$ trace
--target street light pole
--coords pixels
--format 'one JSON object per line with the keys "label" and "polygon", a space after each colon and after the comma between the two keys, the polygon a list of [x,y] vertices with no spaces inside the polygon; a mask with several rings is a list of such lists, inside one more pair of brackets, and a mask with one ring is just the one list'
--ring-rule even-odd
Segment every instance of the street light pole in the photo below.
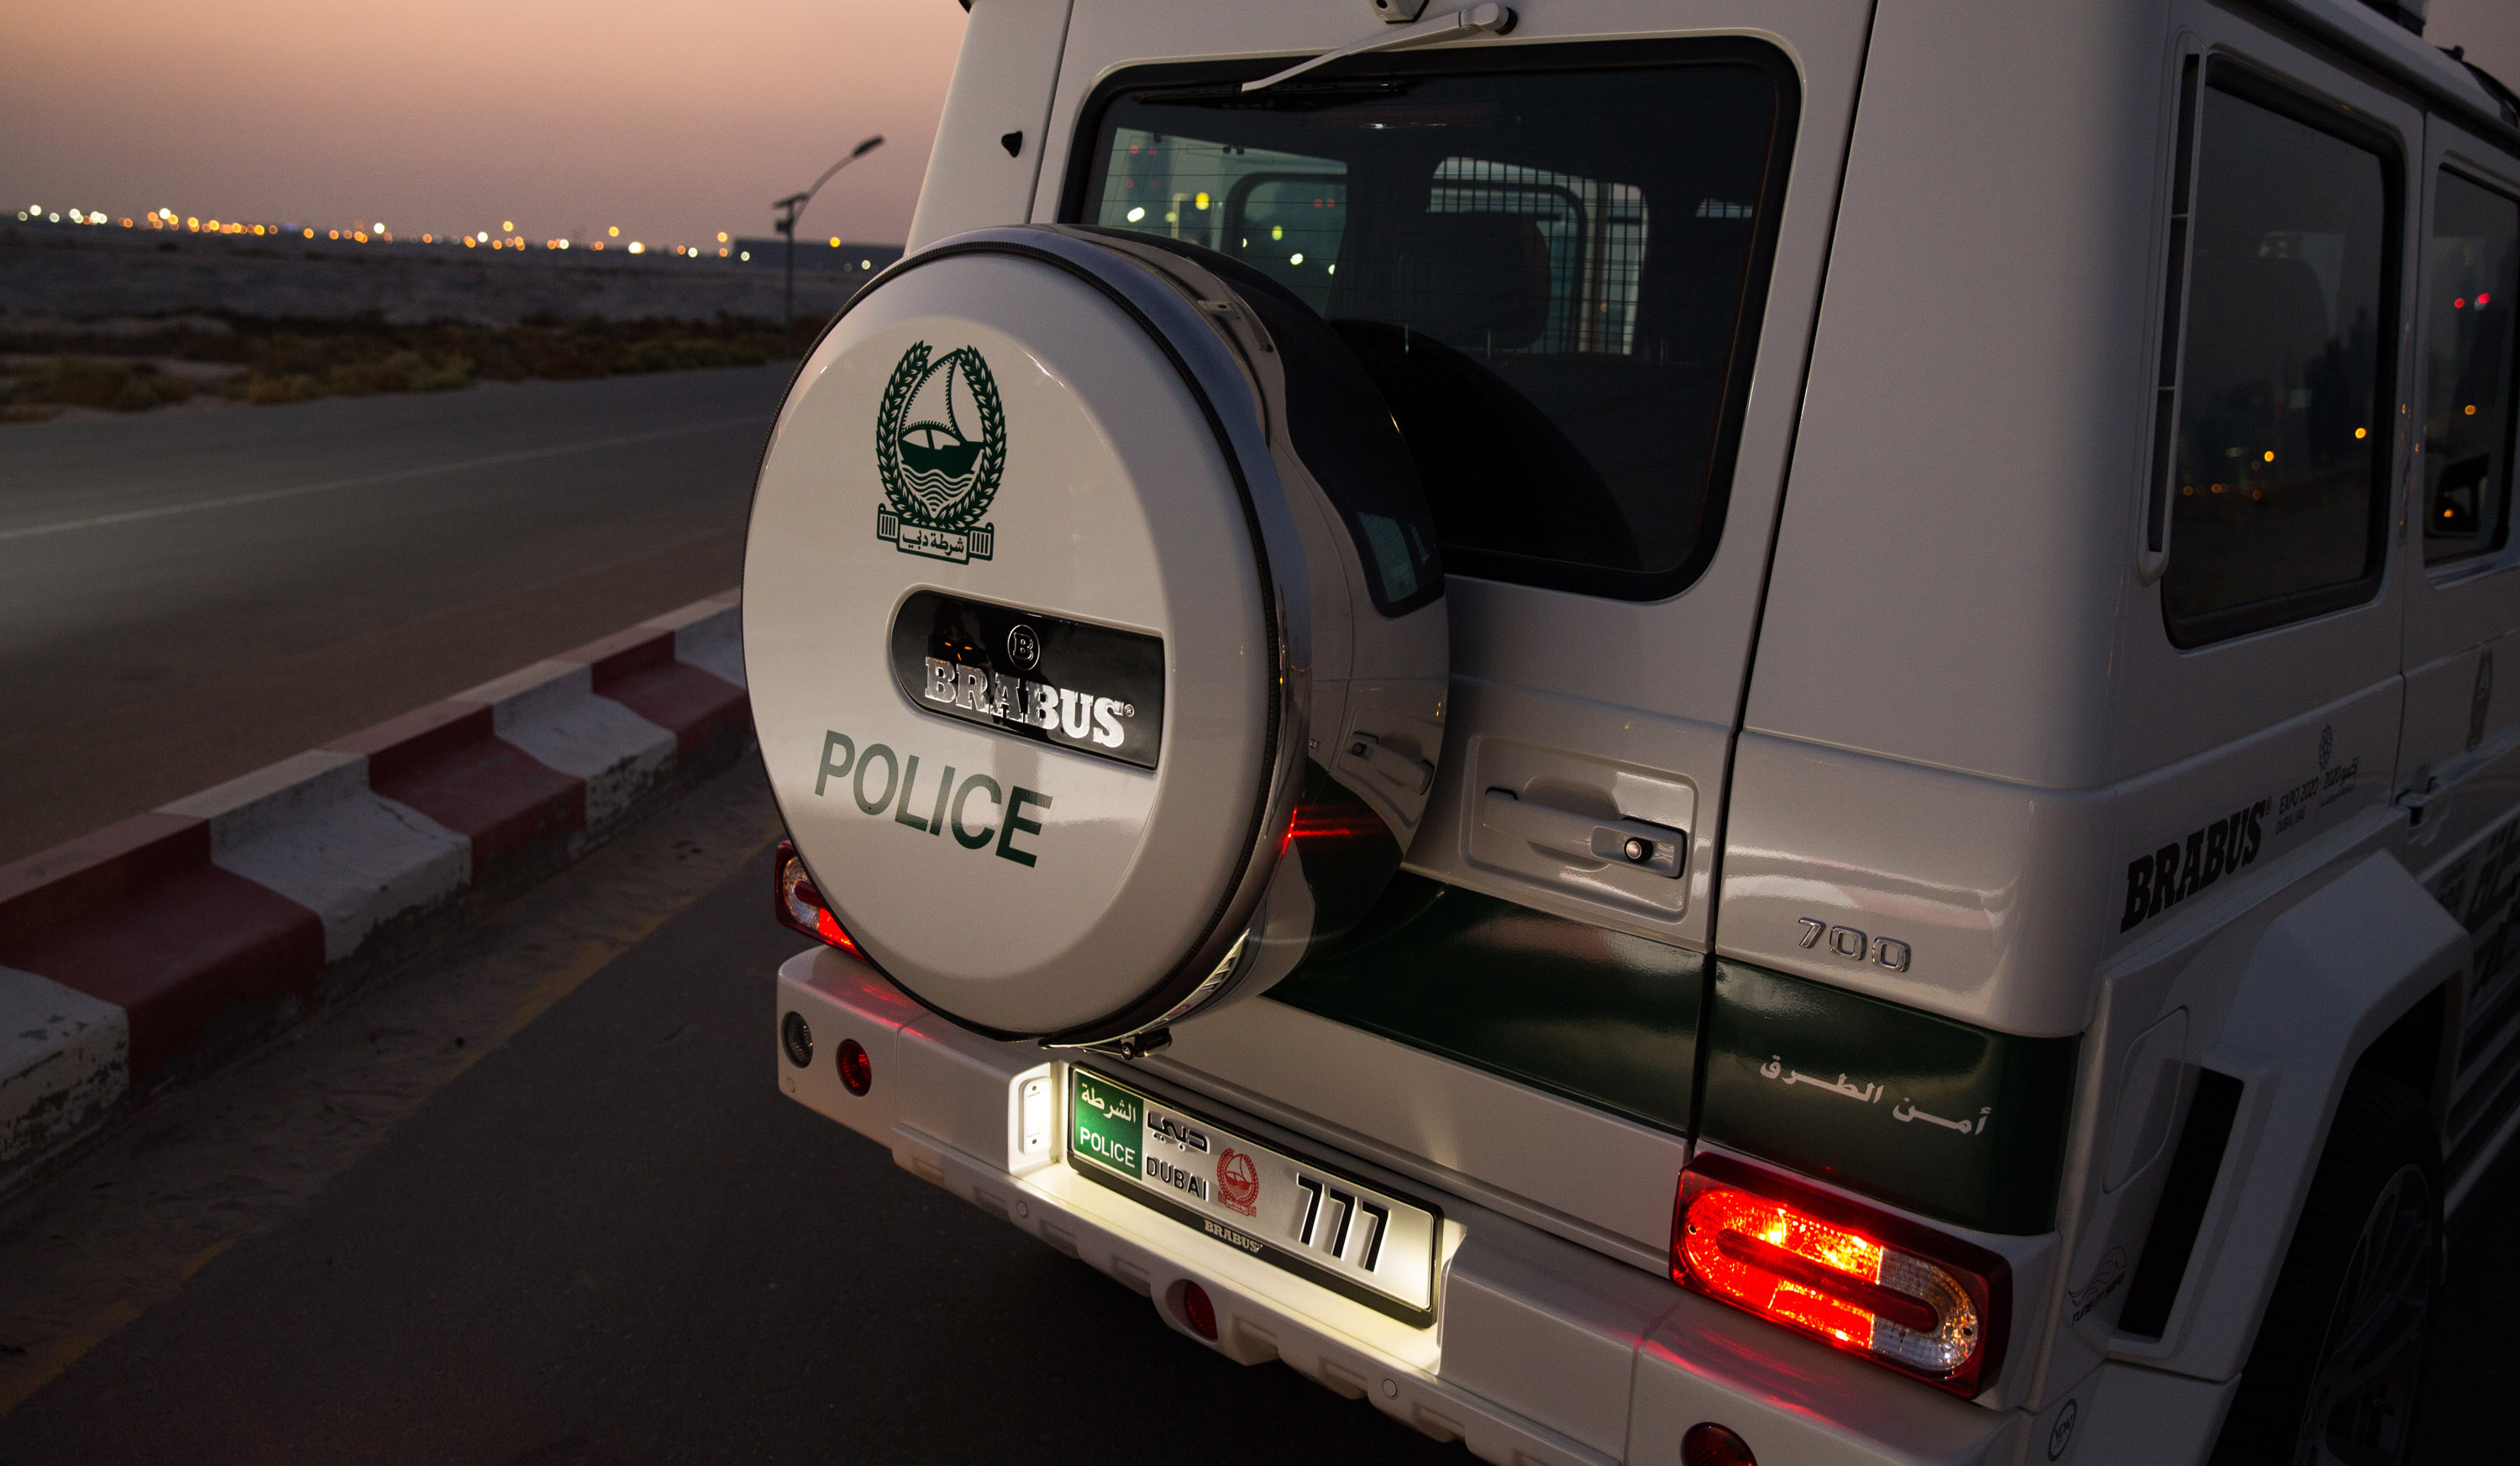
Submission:
{"label": "street light pole", "polygon": [[770,206],[780,211],[774,225],[785,240],[785,287],[783,327],[789,349],[793,351],[793,279],[795,227],[805,207],[825,184],[845,166],[879,147],[885,139],[877,134],[861,142],[845,157],[826,170],[809,189],[775,202]]}

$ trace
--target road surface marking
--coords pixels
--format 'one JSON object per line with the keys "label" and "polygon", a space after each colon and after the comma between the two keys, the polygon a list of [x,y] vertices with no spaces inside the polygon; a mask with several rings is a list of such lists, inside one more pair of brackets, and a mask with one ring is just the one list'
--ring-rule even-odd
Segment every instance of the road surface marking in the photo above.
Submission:
{"label": "road surface marking", "polygon": [[239,507],[338,490],[484,468],[650,441],[674,435],[771,423],[773,417],[764,415],[722,420],[378,474],[19,527],[0,531],[0,543],[232,507]]}

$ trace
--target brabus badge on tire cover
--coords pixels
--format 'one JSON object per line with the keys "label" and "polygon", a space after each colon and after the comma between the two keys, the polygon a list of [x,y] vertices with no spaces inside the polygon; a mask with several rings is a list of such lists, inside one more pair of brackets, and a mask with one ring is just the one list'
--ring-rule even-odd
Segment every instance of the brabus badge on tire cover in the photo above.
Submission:
{"label": "brabus badge on tire cover", "polygon": [[1005,417],[993,377],[976,348],[967,345],[931,359],[929,344],[919,341],[906,351],[889,379],[879,408],[876,435],[878,466],[887,502],[878,509],[878,535],[905,552],[960,563],[993,558],[994,527],[979,522],[990,506],[1003,476],[1007,444]]}

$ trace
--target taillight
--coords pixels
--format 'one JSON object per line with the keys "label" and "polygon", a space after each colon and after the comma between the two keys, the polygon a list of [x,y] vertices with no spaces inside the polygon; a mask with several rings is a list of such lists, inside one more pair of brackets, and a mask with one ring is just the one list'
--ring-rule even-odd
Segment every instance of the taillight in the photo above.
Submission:
{"label": "taillight", "polygon": [[2009,1268],[2002,1258],[1983,1249],[1727,1157],[1701,1156],[1683,1173],[1676,1210],[1671,1266],[1676,1282],[1963,1396],[1974,1396],[1993,1382],[2002,1360],[2009,1308]]}
{"label": "taillight", "polygon": [[775,914],[782,924],[864,960],[864,954],[825,904],[793,844],[783,840],[778,846],[774,864],[776,885]]}

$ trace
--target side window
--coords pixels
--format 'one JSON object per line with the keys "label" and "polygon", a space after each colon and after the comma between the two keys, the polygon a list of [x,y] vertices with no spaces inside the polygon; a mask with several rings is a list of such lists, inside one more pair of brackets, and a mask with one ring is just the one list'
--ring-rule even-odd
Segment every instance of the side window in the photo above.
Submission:
{"label": "side window", "polygon": [[2427,564],[2498,550],[2507,538],[2512,454],[2514,372],[2513,313],[2520,304],[2520,203],[2446,170],[2438,178],[2424,310],[2429,319],[2424,428],[2424,544]]}
{"label": "side window", "polygon": [[1078,222],[1161,235],[1214,249],[1262,272],[1328,318],[1374,380],[1408,441],[1452,572],[1640,600],[1679,592],[1713,556],[1746,390],[1795,104],[1791,69],[1768,47],[1698,42],[1606,49],[1572,45],[1377,59],[1372,69],[1243,95],[1231,81],[1250,67],[1174,68],[1116,78],[1097,100],[1064,215]]}
{"label": "side window", "polygon": [[2172,641],[2188,648],[2356,604],[2377,590],[2387,537],[2390,373],[2400,170],[2386,142],[2245,70],[2217,60],[2197,104],[2192,198],[2184,206],[2193,240],[2177,391],[2176,431],[2164,466],[2172,532],[2163,596]]}

